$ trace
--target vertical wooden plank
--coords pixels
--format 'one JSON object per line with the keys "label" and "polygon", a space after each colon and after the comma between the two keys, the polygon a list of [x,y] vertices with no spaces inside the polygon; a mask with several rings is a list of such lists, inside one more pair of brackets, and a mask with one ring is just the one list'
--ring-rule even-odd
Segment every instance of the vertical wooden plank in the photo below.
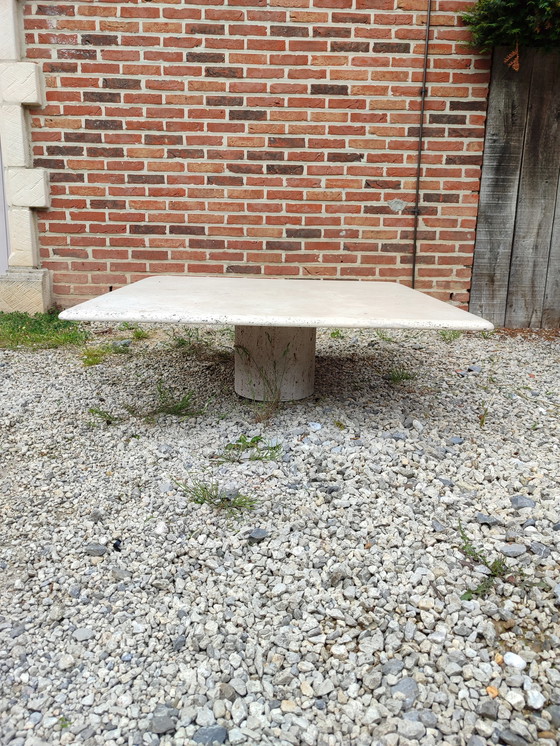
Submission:
{"label": "vertical wooden plank", "polygon": [[556,202],[555,216],[553,224],[544,300],[541,324],[542,328],[555,328],[560,327],[560,162],[559,165],[559,173]]}
{"label": "vertical wooden plank", "polygon": [[540,327],[543,313],[545,292],[557,191],[560,156],[560,95],[558,91],[560,76],[560,54],[538,52],[535,56],[531,86],[522,169],[521,174],[513,246],[505,324],[510,328],[529,327]]}
{"label": "vertical wooden plank", "polygon": [[520,72],[515,72],[506,66],[503,60],[509,50],[499,47],[495,49],[489,98],[485,144],[471,290],[470,310],[497,325],[503,325],[505,321],[510,266],[528,102],[528,96],[533,66],[534,52],[530,50],[522,50]]}

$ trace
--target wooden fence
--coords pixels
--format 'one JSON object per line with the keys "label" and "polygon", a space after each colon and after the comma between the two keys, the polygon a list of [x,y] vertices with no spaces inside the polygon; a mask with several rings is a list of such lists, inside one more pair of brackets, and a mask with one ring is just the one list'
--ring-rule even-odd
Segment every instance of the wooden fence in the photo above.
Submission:
{"label": "wooden fence", "polygon": [[560,54],[529,50],[522,51],[520,72],[512,71],[502,62],[509,50],[498,48],[494,54],[474,262],[470,309],[498,325],[512,328],[529,327],[553,328],[560,326]]}

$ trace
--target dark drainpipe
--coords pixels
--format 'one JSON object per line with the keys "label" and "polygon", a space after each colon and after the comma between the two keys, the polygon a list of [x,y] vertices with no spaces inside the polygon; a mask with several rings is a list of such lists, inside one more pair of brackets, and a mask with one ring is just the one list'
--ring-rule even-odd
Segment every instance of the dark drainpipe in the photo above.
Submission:
{"label": "dark drainpipe", "polygon": [[429,47],[431,24],[432,0],[427,0],[427,12],[425,41],[423,71],[421,93],[421,102],[419,128],[417,156],[417,166],[415,192],[415,198],[413,210],[414,219],[413,236],[412,243],[413,247],[412,260],[412,287],[414,288],[416,284],[416,272],[418,245],[418,234],[420,210],[420,191],[421,169],[421,161],[423,149],[423,140],[425,109],[425,104],[427,93],[427,78]]}

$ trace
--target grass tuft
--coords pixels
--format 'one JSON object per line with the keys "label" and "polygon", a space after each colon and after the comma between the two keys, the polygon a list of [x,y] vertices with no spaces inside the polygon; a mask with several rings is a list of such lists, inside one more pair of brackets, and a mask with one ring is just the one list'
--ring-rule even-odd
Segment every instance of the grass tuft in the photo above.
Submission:
{"label": "grass tuft", "polygon": [[474,589],[466,591],[460,598],[464,600],[471,600],[475,597],[482,597],[488,594],[493,587],[494,583],[497,578],[502,578],[507,574],[508,569],[504,559],[499,557],[491,561],[482,550],[477,549],[459,521],[459,525],[458,529],[462,542],[460,549],[464,554],[478,564],[487,567],[491,574],[486,578]]}
{"label": "grass tuft", "polygon": [[458,339],[462,337],[462,332],[458,330],[443,329],[438,332],[443,341],[449,344]]}
{"label": "grass tuft", "polygon": [[199,415],[204,412],[204,408],[195,407],[194,392],[190,391],[178,397],[160,381],[156,384],[157,398],[157,403],[153,407],[143,410],[133,405],[128,405],[126,408],[128,412],[134,416],[142,418],[148,422],[152,422],[157,415],[164,414],[180,417],[191,417]]}
{"label": "grass tuft", "polygon": [[147,339],[151,336],[150,332],[144,329],[140,328],[137,328],[133,330],[133,334],[132,335],[135,340],[142,340]]}
{"label": "grass tuft", "polygon": [[217,459],[221,462],[226,462],[237,463],[244,460],[257,461],[268,461],[277,459],[281,450],[281,445],[272,446],[263,442],[262,436],[255,436],[249,439],[246,435],[242,435],[233,443],[226,444],[224,451]]}
{"label": "grass tuft", "polygon": [[390,335],[385,332],[381,329],[376,329],[375,332],[376,336],[383,341],[390,343],[396,343],[396,340]]}
{"label": "grass tuft", "polygon": [[105,410],[101,409],[97,407],[92,407],[87,410],[93,416],[98,418],[102,421],[107,425],[111,425],[116,423],[120,421],[120,418],[116,416]]}
{"label": "grass tuft", "polygon": [[0,348],[14,349],[18,347],[25,347],[38,349],[53,348],[71,345],[82,345],[90,335],[75,322],[59,319],[57,312],[39,313],[32,315],[20,312],[5,313],[0,311]]}
{"label": "grass tuft", "polygon": [[183,483],[177,480],[173,480],[189,499],[196,504],[203,505],[207,505],[215,510],[223,512],[230,520],[232,518],[237,520],[241,519],[243,511],[252,511],[258,506],[258,501],[254,498],[249,497],[240,493],[229,494],[220,488],[216,482],[205,482],[201,480],[193,480],[189,483]]}
{"label": "grass tuft", "polygon": [[415,373],[401,366],[391,369],[388,374],[387,378],[391,383],[396,384],[401,383],[408,380],[412,380],[417,377]]}
{"label": "grass tuft", "polygon": [[90,367],[100,364],[111,352],[111,346],[107,345],[100,345],[102,346],[88,347],[84,349],[81,355],[84,367]]}

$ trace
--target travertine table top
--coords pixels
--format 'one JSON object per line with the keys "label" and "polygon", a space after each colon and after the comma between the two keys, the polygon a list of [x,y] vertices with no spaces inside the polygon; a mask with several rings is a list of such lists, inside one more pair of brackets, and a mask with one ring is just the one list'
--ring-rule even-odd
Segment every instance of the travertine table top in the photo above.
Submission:
{"label": "travertine table top", "polygon": [[490,322],[425,294],[396,283],[345,280],[297,280],[291,279],[228,277],[153,276],[65,310],[60,317],[71,320],[100,321],[163,322],[193,324],[228,324],[253,326],[318,327],[490,330],[494,327]]}

